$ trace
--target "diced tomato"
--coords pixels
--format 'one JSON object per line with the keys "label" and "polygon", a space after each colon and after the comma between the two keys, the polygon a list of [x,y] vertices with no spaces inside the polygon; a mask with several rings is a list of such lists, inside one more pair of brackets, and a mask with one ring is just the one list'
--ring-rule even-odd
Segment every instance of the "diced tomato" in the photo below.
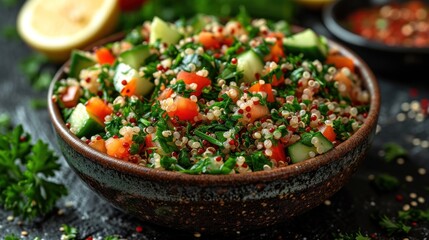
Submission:
{"label": "diced tomato", "polygon": [[129,147],[130,147],[132,142],[123,138],[112,138],[114,137],[107,139],[105,143],[106,149],[107,154],[113,157],[125,160],[127,160],[130,155],[129,151]]}
{"label": "diced tomato", "polygon": [[259,82],[251,86],[248,90],[253,93],[258,92],[266,92],[267,94],[267,101],[269,102],[273,102],[275,101],[273,93],[271,84],[260,84]]}
{"label": "diced tomato", "polygon": [[113,65],[113,64],[115,61],[116,60],[114,55],[113,55],[109,49],[105,48],[100,48],[95,51],[96,58],[99,64],[106,64]]}
{"label": "diced tomato", "polygon": [[326,60],[327,65],[328,64],[332,64],[337,68],[341,68],[346,67],[352,72],[356,71],[355,70],[355,66],[353,60],[347,57],[338,55],[329,55]]}
{"label": "diced tomato", "polygon": [[282,74],[278,79],[276,75],[274,75],[272,80],[271,85],[275,87],[279,86],[285,83],[284,78],[284,77]]}
{"label": "diced tomato", "polygon": [[276,160],[277,162],[280,161],[287,162],[287,158],[285,153],[285,149],[283,145],[284,144],[279,143],[278,144],[274,146],[271,148],[272,152],[272,154],[270,158]]}
{"label": "diced tomato", "polygon": [[86,104],[86,109],[88,113],[97,118],[100,122],[104,123],[104,118],[108,115],[110,115],[113,111],[101,98],[97,97],[91,97]]}
{"label": "diced tomato", "polygon": [[175,104],[176,108],[174,111],[170,111],[166,113],[171,117],[177,117],[179,120],[184,121],[193,121],[196,116],[198,116],[198,107],[197,103],[192,101],[191,99],[179,96],[178,95],[175,99],[173,104]]}
{"label": "diced tomato", "polygon": [[333,127],[330,125],[324,125],[320,127],[319,130],[323,135],[325,137],[330,141],[332,142],[336,140],[336,134]]}
{"label": "diced tomato", "polygon": [[181,70],[183,71],[179,72],[177,76],[177,80],[182,80],[187,84],[189,85],[193,83],[197,84],[197,86],[195,90],[196,91],[191,94],[196,96],[200,96],[204,87],[211,85],[211,81],[209,78],[201,76],[193,72],[189,72]]}
{"label": "diced tomato", "polygon": [[155,145],[153,141],[153,137],[152,134],[148,134],[147,136],[146,134],[145,143],[146,148],[150,148],[155,147]]}
{"label": "diced tomato", "polygon": [[65,93],[64,93],[60,96],[60,100],[62,104],[65,108],[70,108],[75,107],[78,103],[79,99],[81,95],[79,86],[68,86],[66,89]]}
{"label": "diced tomato", "polygon": [[250,111],[245,111],[247,112],[243,113],[243,118],[242,118],[238,121],[246,123],[250,123],[262,118],[267,117],[269,114],[269,110],[267,106],[266,105],[262,105],[258,104],[260,105],[254,105],[250,107]]}
{"label": "diced tomato", "polygon": [[107,151],[105,144],[105,140],[101,138],[97,138],[93,140],[88,143],[89,146],[101,152],[106,153]]}

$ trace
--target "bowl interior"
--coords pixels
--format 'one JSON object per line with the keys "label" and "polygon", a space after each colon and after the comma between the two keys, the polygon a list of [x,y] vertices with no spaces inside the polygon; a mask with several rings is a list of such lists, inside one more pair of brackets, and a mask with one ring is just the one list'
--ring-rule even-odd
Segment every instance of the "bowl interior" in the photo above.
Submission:
{"label": "bowl interior", "polygon": [[[268,171],[260,171],[247,174],[237,174],[217,176],[213,175],[190,175],[169,171],[157,170],[139,166],[135,164],[119,160],[97,151],[86,144],[69,131],[64,121],[60,110],[52,98],[56,82],[66,77],[65,71],[69,67],[70,61],[66,63],[60,68],[50,86],[48,94],[48,111],[55,131],[73,150],[83,155],[106,168],[132,175],[139,176],[143,176],[147,179],[152,179],[156,181],[179,181],[185,184],[200,186],[208,186],[213,184],[224,185],[243,183],[258,183],[275,179],[285,178],[314,170],[338,160],[340,156],[344,156],[352,149],[356,148],[362,143],[373,137],[378,118],[380,106],[380,94],[378,84],[372,72],[364,61],[353,52],[339,43],[329,40],[330,46],[338,50],[344,55],[349,57],[354,60],[358,72],[362,78],[365,86],[371,96],[369,113],[365,123],[351,138],[326,153],[304,161],[284,167],[275,169]],[[91,49],[95,46],[99,46],[107,43],[121,39],[124,35],[120,34],[105,39],[87,48],[87,50]]]}
{"label": "bowl interior", "polygon": [[[373,7],[383,5],[394,2],[396,3],[409,2],[405,0],[338,0],[333,4],[324,9],[323,14],[323,20],[329,31],[341,40],[347,43],[361,47],[388,52],[400,53],[429,54],[429,47],[418,48],[414,47],[395,46],[391,46],[375,41],[369,40],[348,30],[346,23],[346,19],[350,14],[358,9]],[[429,0],[423,0],[425,4],[429,5]]]}

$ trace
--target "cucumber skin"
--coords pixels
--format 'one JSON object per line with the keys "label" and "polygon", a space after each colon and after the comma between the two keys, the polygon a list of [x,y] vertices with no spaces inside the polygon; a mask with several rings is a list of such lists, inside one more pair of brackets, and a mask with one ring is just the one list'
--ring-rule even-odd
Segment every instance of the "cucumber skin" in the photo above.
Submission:
{"label": "cucumber skin", "polygon": [[123,52],[119,55],[120,61],[130,66],[135,69],[139,69],[144,62],[150,54],[149,47],[148,45],[140,45],[128,50]]}
{"label": "cucumber skin", "polygon": [[[319,154],[316,147],[314,146],[308,146],[304,144],[300,141],[298,141],[287,148],[288,153],[291,158],[292,163],[302,162],[301,161],[309,159],[308,152],[312,151],[317,155]],[[332,149],[335,146],[320,132],[316,132],[318,133],[315,133],[314,137],[318,138],[319,142],[322,146],[323,147],[323,151],[321,154],[325,153]],[[303,156],[305,155],[304,152],[308,156]]]}
{"label": "cucumber skin", "polygon": [[78,79],[79,77],[80,72],[84,69],[92,66],[96,64],[96,62],[92,59],[86,56],[83,52],[78,50],[74,50],[71,55],[71,60],[69,73],[69,77],[75,78]]}
{"label": "cucumber skin", "polygon": [[[316,152],[317,154],[316,149],[314,146],[312,147],[306,145],[300,142],[297,142],[291,145],[287,148],[288,154],[290,156],[292,163],[297,163],[308,159],[311,157],[307,154],[311,151]],[[306,152],[306,156],[305,154]]]}
{"label": "cucumber skin", "polygon": [[104,130],[104,124],[100,122],[94,117],[89,114],[86,110],[86,106],[81,103],[79,103],[73,111],[68,120],[70,124],[70,129],[73,129],[74,134],[79,138],[83,137],[87,137],[88,138],[95,134],[100,132]]}
{"label": "cucumber skin", "polygon": [[294,35],[283,40],[283,44],[288,53],[299,54],[303,54],[304,58],[312,60],[317,59],[321,60],[321,61],[325,60],[328,52],[327,40],[323,37],[318,35],[311,30],[307,29],[302,32],[294,34]]}

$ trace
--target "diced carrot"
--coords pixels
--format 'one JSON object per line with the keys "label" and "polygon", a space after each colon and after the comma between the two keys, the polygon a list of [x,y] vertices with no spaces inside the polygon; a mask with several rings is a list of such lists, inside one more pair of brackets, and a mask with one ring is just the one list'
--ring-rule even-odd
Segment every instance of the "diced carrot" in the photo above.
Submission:
{"label": "diced carrot", "polygon": [[97,118],[100,122],[104,123],[104,118],[108,115],[110,115],[113,111],[101,98],[97,97],[91,97],[86,104],[86,109],[88,113]]}
{"label": "diced carrot", "polygon": [[324,125],[319,129],[320,131],[323,135],[325,137],[330,141],[332,142],[336,140],[336,134],[333,127],[330,125]]}
{"label": "diced carrot", "polygon": [[195,90],[196,91],[190,94],[194,95],[198,97],[199,96],[200,96],[204,87],[211,85],[211,81],[209,78],[201,76],[193,72],[190,72],[184,71],[183,70],[179,72],[176,78],[178,79],[176,80],[182,80],[187,84],[189,85],[193,83],[197,84],[197,86]]}
{"label": "diced carrot", "polygon": [[116,60],[114,55],[113,55],[109,49],[105,48],[100,48],[95,51],[96,58],[99,64],[106,64],[113,65],[115,61]]}
{"label": "diced carrot", "polygon": [[210,32],[206,32],[202,31],[204,32],[200,32],[199,36],[199,40],[202,45],[207,49],[217,49],[221,47],[223,45],[231,46],[233,44],[234,40],[235,39],[231,36],[216,36],[214,33]]}
{"label": "diced carrot", "polygon": [[204,48],[212,49],[216,49],[221,47],[221,43],[218,38],[217,39],[213,32],[206,32],[202,31],[199,35],[199,39],[200,43],[204,46]]}
{"label": "diced carrot", "polygon": [[346,97],[350,97],[351,100],[353,100],[356,98],[355,93],[353,90],[354,88],[354,84],[352,80],[341,71],[338,71],[334,77],[334,81],[335,80],[342,84],[346,87],[346,91],[340,91],[341,95]]}
{"label": "diced carrot", "polygon": [[106,153],[111,156],[117,158],[125,160],[127,160],[130,154],[129,152],[129,148],[131,144],[131,142],[130,141],[123,138],[112,138],[114,137],[107,139],[105,143],[106,149]]}
{"label": "diced carrot", "polygon": [[134,95],[135,95],[137,84],[138,79],[137,78],[133,78],[132,80],[127,83],[125,87],[121,90],[121,94],[122,96],[126,96],[130,97]]}
{"label": "diced carrot", "polygon": [[171,111],[168,111],[167,114],[171,117],[176,117],[180,120],[185,121],[193,121],[196,116],[198,116],[198,107],[197,103],[192,101],[191,99],[179,96],[178,95],[175,99],[173,104],[175,105],[175,110]]}
{"label": "diced carrot", "polygon": [[273,146],[272,145],[271,151],[272,149],[272,154],[270,158],[276,160],[277,162],[280,161],[287,162],[287,158],[285,153],[285,149],[283,145],[284,144],[278,143],[277,145]]}
{"label": "diced carrot", "polygon": [[174,90],[170,88],[167,88],[163,90],[159,95],[157,99],[159,100],[163,100],[168,98],[173,94]]}
{"label": "diced carrot", "polygon": [[66,89],[65,93],[64,93],[60,96],[60,100],[62,104],[65,108],[70,108],[75,107],[78,103],[81,95],[79,86],[68,86]]}
{"label": "diced carrot", "polygon": [[107,151],[105,144],[105,140],[101,138],[97,139],[97,138],[93,140],[91,140],[88,144],[89,146],[101,152],[106,153]]}
{"label": "diced carrot", "polygon": [[273,102],[275,101],[273,93],[271,84],[260,84],[259,82],[251,86],[248,90],[253,93],[258,92],[266,92],[267,94],[267,101],[269,102]]}
{"label": "diced carrot", "polygon": [[341,68],[346,67],[352,72],[356,71],[355,70],[354,60],[353,62],[353,60],[347,57],[339,55],[329,55],[328,57],[327,55],[326,63],[328,64],[332,64],[337,68]]}

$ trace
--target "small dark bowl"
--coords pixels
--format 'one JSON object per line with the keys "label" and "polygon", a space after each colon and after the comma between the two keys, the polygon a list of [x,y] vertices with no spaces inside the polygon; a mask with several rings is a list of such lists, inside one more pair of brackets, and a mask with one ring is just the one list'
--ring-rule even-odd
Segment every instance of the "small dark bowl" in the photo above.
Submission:
{"label": "small dark bowl", "polygon": [[[345,19],[352,13],[358,9],[367,8],[375,6],[384,5],[390,2],[406,2],[405,0],[401,1],[385,0],[339,0],[324,9],[323,14],[323,21],[328,30],[337,38],[350,47],[364,59],[374,71],[388,75],[396,75],[399,73],[403,73],[409,76],[416,72],[419,72],[429,66],[429,47],[417,48],[418,47],[391,46],[375,41],[369,40],[348,30],[345,24]],[[423,3],[429,4],[427,0]]]}
{"label": "small dark bowl", "polygon": [[[67,162],[79,177],[95,192],[118,208],[143,220],[177,229],[215,233],[230,233],[267,227],[291,218],[319,205],[344,186],[363,160],[375,134],[380,105],[380,95],[378,85],[374,76],[366,64],[357,55],[341,45],[329,40],[330,45],[355,61],[357,70],[362,77],[371,97],[369,114],[364,125],[349,139],[325,154],[283,168],[246,174],[224,175],[188,175],[175,172],[150,169],[116,159],[93,149],[72,134],[66,126],[56,103],[51,100],[55,83],[66,76],[65,70],[69,65],[69,61],[59,70],[50,86],[48,97],[48,111],[61,150]],[[96,44],[99,45],[120,39],[114,36]]]}

